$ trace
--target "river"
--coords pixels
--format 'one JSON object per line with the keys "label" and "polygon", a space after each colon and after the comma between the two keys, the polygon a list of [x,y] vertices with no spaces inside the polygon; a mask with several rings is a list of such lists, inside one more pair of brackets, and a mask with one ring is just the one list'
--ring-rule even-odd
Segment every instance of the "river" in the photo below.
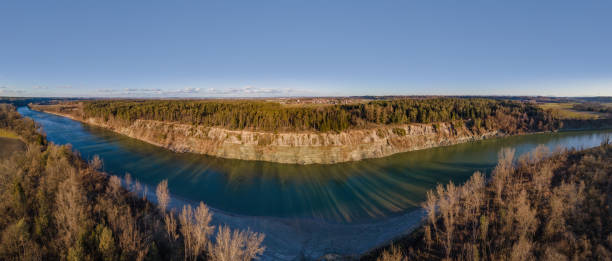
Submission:
{"label": "river", "polygon": [[255,231],[266,233],[265,243],[268,248],[263,259],[272,260],[289,260],[297,257],[316,258],[325,253],[359,254],[407,232],[417,226],[422,215],[419,205],[424,200],[426,191],[432,189],[439,183],[445,184],[451,181],[460,184],[469,178],[474,171],[489,173],[496,163],[498,152],[505,147],[515,148],[518,155],[530,151],[541,143],[551,148],[587,148],[599,145],[612,131],[574,131],[516,136],[402,153],[383,158],[328,165],[300,165],[226,159],[188,153],[177,153],[97,127],[91,126],[62,117],[19,107],[19,113],[34,120],[41,125],[49,141],[58,144],[70,144],[87,159],[99,154],[104,163],[104,171],[123,177],[126,172],[153,191],[157,183],[166,178],[174,200],[172,205],[178,208],[182,204],[202,201],[214,210],[214,224],[226,224],[238,228],[250,228]]}

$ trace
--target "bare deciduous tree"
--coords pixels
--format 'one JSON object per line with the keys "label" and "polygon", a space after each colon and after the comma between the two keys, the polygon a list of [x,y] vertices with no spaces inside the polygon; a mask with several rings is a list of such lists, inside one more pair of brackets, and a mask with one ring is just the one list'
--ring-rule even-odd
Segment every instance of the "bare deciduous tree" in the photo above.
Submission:
{"label": "bare deciduous tree", "polygon": [[197,244],[196,239],[194,234],[195,226],[193,214],[193,210],[190,204],[183,206],[179,219],[181,224],[180,231],[183,236],[184,248],[184,260],[195,260],[197,256],[196,247],[197,249]]}
{"label": "bare deciduous tree", "polygon": [[212,216],[207,206],[202,202],[200,202],[199,206],[196,208],[195,213],[196,231],[195,229],[197,243],[199,247],[197,248],[200,252],[204,250],[207,245],[208,245],[209,237],[212,233],[214,229],[214,227],[210,225],[211,219],[212,221]]}
{"label": "bare deciduous tree", "polygon": [[56,200],[56,204],[55,219],[58,227],[58,231],[66,247],[71,247],[78,237],[81,221],[86,215],[87,198],[86,198],[82,188],[78,174],[75,172],[71,172],[68,179],[60,183]]}
{"label": "bare deciduous tree", "polygon": [[94,170],[101,170],[103,166],[103,162],[99,155],[94,155],[91,161],[89,161],[89,166]]}
{"label": "bare deciduous tree", "polygon": [[108,193],[115,196],[116,197],[118,197],[121,187],[121,182],[120,178],[114,175],[111,175],[109,178],[107,192]]}
{"label": "bare deciduous tree", "polygon": [[537,228],[538,222],[536,215],[536,210],[532,208],[527,197],[527,192],[523,189],[519,194],[515,201],[511,203],[512,207],[515,217],[516,229],[516,233],[520,236],[526,236],[535,233],[535,229]]}
{"label": "bare deciduous tree", "polygon": [[245,231],[233,230],[226,226],[221,226],[216,234],[215,244],[211,245],[210,254],[211,259],[215,261],[247,261],[255,259],[265,251],[265,247],[261,245],[265,236],[260,233],[254,233],[249,230]]}
{"label": "bare deciduous tree", "polygon": [[184,239],[185,255],[185,259],[196,260],[198,256],[202,254],[208,244],[208,238],[214,228],[210,224],[212,217],[207,206],[201,201],[199,205],[194,212],[190,205],[184,206],[179,218],[181,225],[181,232]]}
{"label": "bare deciduous tree", "polygon": [[423,208],[426,210],[429,222],[434,226],[434,231],[436,227],[435,221],[436,217],[436,212],[437,202],[438,200],[436,196],[433,191],[429,190],[431,191],[427,191],[427,198],[425,202],[423,204]]}
{"label": "bare deciduous tree", "polygon": [[128,208],[126,212],[124,212],[120,225],[119,225],[121,233],[119,239],[120,245],[122,249],[135,257],[136,260],[144,260],[149,249],[151,241],[151,235],[141,231],[138,228],[137,222],[131,214],[131,210]]}
{"label": "bare deciduous tree", "polygon": [[531,257],[530,251],[531,253],[532,244],[526,237],[522,236],[518,239],[518,243],[517,241],[512,248],[511,254],[510,256],[510,260],[515,261],[530,260],[530,255]]}
{"label": "bare deciduous tree", "polygon": [[244,261],[248,261],[250,260],[257,259],[259,255],[263,254],[265,250],[265,246],[262,245],[265,235],[262,233],[256,233],[249,231],[251,230],[246,230],[248,231],[244,232],[246,235],[246,245],[244,253]]}
{"label": "bare deciduous tree", "polygon": [[147,198],[148,190],[148,186],[144,185],[143,184],[142,196],[142,200],[146,200]]}
{"label": "bare deciduous tree", "polygon": [[130,173],[126,173],[124,177],[125,182],[125,186],[128,191],[131,190],[132,180],[131,174]]}
{"label": "bare deciduous tree", "polygon": [[402,253],[399,247],[392,245],[390,250],[385,250],[382,255],[378,257],[377,261],[407,261],[408,259]]}
{"label": "bare deciduous tree", "polygon": [[159,208],[162,213],[164,213],[170,201],[170,194],[168,188],[168,183],[167,179],[163,179],[158,185],[156,189],[156,194]]}
{"label": "bare deciduous tree", "polygon": [[492,183],[495,190],[496,199],[500,202],[502,201],[502,195],[504,187],[507,185],[507,179],[510,174],[513,170],[513,165],[515,150],[509,148],[505,148],[500,151],[498,158],[498,163],[493,171],[492,176]]}
{"label": "bare deciduous tree", "polygon": [[168,237],[170,240],[174,241],[178,239],[177,226],[177,221],[172,212],[168,212],[170,213],[166,213],[164,217],[165,227]]}
{"label": "bare deciduous tree", "polygon": [[134,197],[138,197],[141,192],[142,192],[143,188],[142,184],[137,180],[134,183],[134,185],[132,193]]}

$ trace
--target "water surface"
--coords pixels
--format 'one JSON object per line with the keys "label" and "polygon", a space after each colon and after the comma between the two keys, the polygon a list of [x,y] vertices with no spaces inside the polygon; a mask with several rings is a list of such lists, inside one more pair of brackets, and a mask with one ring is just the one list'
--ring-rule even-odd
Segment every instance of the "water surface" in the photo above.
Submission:
{"label": "water surface", "polygon": [[142,183],[153,187],[163,179],[167,179],[172,193],[190,201],[203,201],[214,208],[227,212],[241,215],[315,219],[335,223],[352,223],[367,222],[405,213],[418,207],[426,192],[438,183],[463,182],[475,171],[489,172],[496,162],[498,152],[505,147],[514,147],[519,155],[541,144],[551,147],[590,147],[598,145],[612,131],[586,131],[528,135],[496,139],[398,154],[384,158],[329,165],[299,165],[225,159],[189,153],[177,153],[161,148],[100,128],[91,126],[62,117],[30,110],[26,107],[19,107],[19,113],[32,118],[42,126],[49,140],[57,144],[70,144],[86,158],[98,155],[104,160],[104,170],[121,176],[128,172]]}

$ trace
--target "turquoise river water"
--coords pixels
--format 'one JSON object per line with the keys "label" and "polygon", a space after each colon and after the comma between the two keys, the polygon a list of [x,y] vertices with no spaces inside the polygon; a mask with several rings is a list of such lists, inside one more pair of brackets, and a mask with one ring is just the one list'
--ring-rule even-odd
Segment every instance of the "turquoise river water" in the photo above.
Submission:
{"label": "turquoise river water", "polygon": [[424,199],[426,192],[440,183],[444,184],[452,181],[459,184],[467,180],[474,171],[490,172],[496,163],[498,152],[505,147],[515,148],[518,155],[543,144],[551,148],[586,148],[599,145],[612,131],[573,131],[490,139],[482,141],[397,154],[384,158],[329,165],[299,165],[225,159],[189,153],[177,153],[100,128],[91,126],[65,118],[20,107],[18,111],[24,116],[32,118],[43,127],[49,141],[59,144],[70,144],[86,159],[98,154],[104,161],[104,171],[121,176],[129,173],[152,191],[161,180],[168,179],[169,188],[175,199],[175,205],[203,201],[217,212],[216,224],[226,223],[241,228],[248,227],[267,234],[268,251],[264,259],[277,259],[288,260],[298,257],[315,258],[325,253],[358,254],[408,231],[418,224],[420,217],[419,205]]}

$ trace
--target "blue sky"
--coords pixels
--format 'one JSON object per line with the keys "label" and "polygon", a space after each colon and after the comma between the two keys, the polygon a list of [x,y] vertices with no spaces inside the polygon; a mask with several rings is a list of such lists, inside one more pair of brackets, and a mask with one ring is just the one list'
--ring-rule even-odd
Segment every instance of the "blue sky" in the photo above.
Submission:
{"label": "blue sky", "polygon": [[526,95],[593,96],[612,95],[612,1],[606,1],[256,1],[17,1],[5,0],[0,2],[0,96],[195,97],[310,96],[379,95]]}

